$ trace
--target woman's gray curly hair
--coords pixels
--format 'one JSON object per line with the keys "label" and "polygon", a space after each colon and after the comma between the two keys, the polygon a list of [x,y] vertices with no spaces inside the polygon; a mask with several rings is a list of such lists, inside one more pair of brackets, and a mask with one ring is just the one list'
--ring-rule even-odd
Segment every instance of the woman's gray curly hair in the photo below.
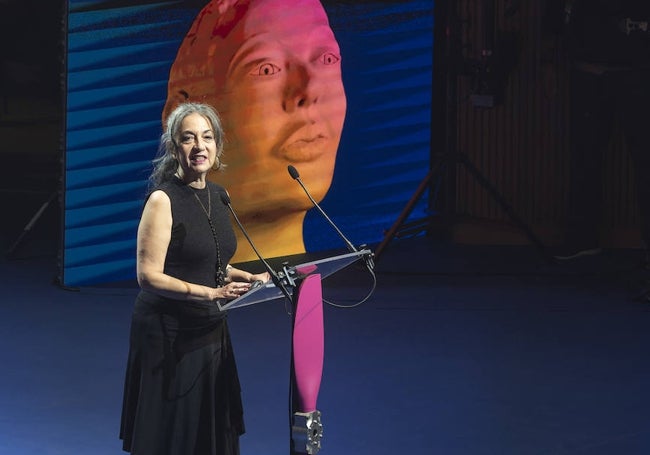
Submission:
{"label": "woman's gray curly hair", "polygon": [[226,167],[222,162],[221,157],[223,153],[224,135],[221,121],[218,114],[214,108],[207,104],[191,102],[186,102],[177,106],[168,116],[165,123],[165,130],[161,136],[157,155],[152,162],[153,166],[153,170],[149,178],[150,187],[153,188],[166,181],[171,180],[178,169],[178,162],[176,156],[179,142],[181,125],[184,118],[191,114],[197,113],[206,118],[211,125],[215,136],[216,149],[216,165],[215,170],[222,170]]}

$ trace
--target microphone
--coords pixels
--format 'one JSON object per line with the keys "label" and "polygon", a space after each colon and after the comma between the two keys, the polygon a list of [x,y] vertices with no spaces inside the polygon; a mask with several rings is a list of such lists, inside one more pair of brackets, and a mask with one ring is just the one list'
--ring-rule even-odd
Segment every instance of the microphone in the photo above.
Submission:
{"label": "microphone", "polygon": [[255,253],[263,264],[266,270],[272,278],[273,283],[281,290],[287,299],[291,300],[291,294],[288,292],[278,274],[268,263],[259,252],[233,209],[229,195],[224,191],[219,193],[223,204],[227,206],[240,229],[251,246]]}
{"label": "microphone", "polygon": [[[292,165],[288,165],[287,169],[291,177],[299,183],[303,190],[314,206],[329,223],[334,229],[345,243],[347,247],[350,252],[359,252],[340,230],[314,199],[303,183],[300,177],[298,170]],[[371,270],[374,266],[371,256],[366,259],[367,265]]]}

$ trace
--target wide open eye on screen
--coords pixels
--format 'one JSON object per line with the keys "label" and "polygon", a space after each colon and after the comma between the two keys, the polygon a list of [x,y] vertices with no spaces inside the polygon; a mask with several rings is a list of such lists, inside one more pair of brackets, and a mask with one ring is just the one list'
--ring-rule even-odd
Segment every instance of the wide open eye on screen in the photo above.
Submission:
{"label": "wide open eye on screen", "polygon": [[279,66],[272,63],[265,62],[256,67],[253,71],[248,73],[252,76],[272,76],[282,71],[282,70]]}

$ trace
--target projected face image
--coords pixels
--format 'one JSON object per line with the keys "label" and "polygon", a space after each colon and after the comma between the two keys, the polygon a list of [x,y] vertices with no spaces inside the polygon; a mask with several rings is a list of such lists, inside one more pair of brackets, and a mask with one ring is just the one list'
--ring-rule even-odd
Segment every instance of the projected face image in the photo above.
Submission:
{"label": "projected face image", "polygon": [[[240,218],[265,254],[274,256],[304,252],[302,225],[305,213],[312,205],[300,187],[288,174],[287,165],[292,164],[297,168],[303,181],[317,201],[322,200],[330,186],[345,116],[346,100],[341,74],[340,50],[322,5],[316,0],[251,0],[235,2],[214,1],[205,6],[196,19],[180,48],[170,74],[168,99],[163,116],[181,102],[187,100],[207,102],[216,107],[222,117],[226,138],[223,160],[228,167],[224,172],[212,174],[211,178],[226,187]],[[234,262],[255,259],[240,243]]]}

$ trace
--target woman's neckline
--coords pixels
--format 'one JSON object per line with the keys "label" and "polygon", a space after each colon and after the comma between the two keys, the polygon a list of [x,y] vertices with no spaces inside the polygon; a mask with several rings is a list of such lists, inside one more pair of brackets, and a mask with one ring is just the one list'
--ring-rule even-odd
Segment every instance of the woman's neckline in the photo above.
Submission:
{"label": "woman's neckline", "polygon": [[204,183],[204,186],[200,188],[192,185],[193,182],[187,183],[176,173],[174,176],[180,184],[192,189],[193,190],[199,191],[204,190],[208,188],[208,183],[207,179]]}

